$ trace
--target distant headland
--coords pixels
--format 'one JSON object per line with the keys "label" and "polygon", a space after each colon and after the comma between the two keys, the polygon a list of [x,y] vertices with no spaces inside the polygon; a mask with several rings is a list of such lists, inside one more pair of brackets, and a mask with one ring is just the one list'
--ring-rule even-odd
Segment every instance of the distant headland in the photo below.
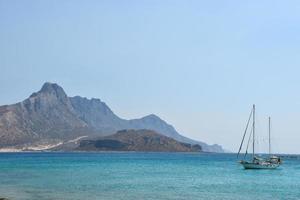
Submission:
{"label": "distant headland", "polygon": [[[99,140],[93,145],[90,138],[98,138],[103,137],[107,139],[117,139],[122,141],[126,138],[126,142],[132,136],[134,141],[138,142],[137,134],[139,133],[147,135],[152,143],[144,143],[143,148],[133,145],[123,147],[119,150],[131,150],[172,151],[191,151],[196,144],[198,146],[197,151],[216,152],[223,152],[222,146],[216,145],[208,145],[202,142],[196,141],[183,136],[177,132],[173,126],[153,114],[137,119],[126,120],[119,117],[103,102],[99,99],[88,99],[80,96],[68,97],[61,86],[55,83],[46,82],[42,87],[40,91],[34,93],[28,98],[21,102],[15,104],[0,106],[0,151],[22,151],[51,150],[60,147],[66,147],[59,150],[66,150],[79,149],[81,150],[94,148],[98,149],[96,144],[103,143],[103,140]],[[159,138],[159,141],[167,142],[161,145],[152,138]],[[126,129],[131,130],[125,133],[118,131]],[[102,146],[100,149],[105,150]],[[189,147],[183,145],[190,145]],[[123,138],[122,134],[125,134]]]}

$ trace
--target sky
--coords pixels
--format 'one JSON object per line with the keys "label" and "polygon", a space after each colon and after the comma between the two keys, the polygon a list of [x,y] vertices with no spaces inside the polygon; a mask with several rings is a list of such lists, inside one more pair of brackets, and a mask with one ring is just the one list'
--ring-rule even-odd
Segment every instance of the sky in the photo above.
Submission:
{"label": "sky", "polygon": [[300,91],[300,1],[257,0],[245,1],[234,0],[230,1],[214,0],[210,1],[188,0],[80,0],[26,0],[0,0],[0,105],[16,103],[25,99],[32,93],[39,90],[45,81],[59,83],[69,96],[80,96],[100,98],[120,117],[128,119],[137,118],[154,113],[175,127],[177,131],[188,137],[212,144],[216,143],[233,152],[237,152],[251,107],[255,102],[257,109],[257,133],[258,151],[267,151],[267,117],[272,116],[272,152],[289,153],[300,153]]}

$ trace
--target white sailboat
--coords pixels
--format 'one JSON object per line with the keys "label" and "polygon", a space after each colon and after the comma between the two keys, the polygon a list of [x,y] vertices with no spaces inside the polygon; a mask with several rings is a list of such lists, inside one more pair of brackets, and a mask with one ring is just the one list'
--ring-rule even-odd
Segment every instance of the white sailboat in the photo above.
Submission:
{"label": "white sailboat", "polygon": [[[259,157],[255,155],[255,105],[253,105],[246,127],[242,140],[238,153],[237,157],[239,157],[244,141],[249,125],[252,116],[252,129],[250,133],[247,145],[246,152],[244,155],[244,159],[238,162],[246,169],[276,169],[282,162],[280,158],[280,157],[271,155],[271,139],[270,133],[271,135],[271,127],[270,129],[271,120],[269,116],[269,156],[270,157],[266,158]],[[246,159],[245,161],[248,151],[249,143],[251,138],[252,135],[252,159],[247,161]]]}

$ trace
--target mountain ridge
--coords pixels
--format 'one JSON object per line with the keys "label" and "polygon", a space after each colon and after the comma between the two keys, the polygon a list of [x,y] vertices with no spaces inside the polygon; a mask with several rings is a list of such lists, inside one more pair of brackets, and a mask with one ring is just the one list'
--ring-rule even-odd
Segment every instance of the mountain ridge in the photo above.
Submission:
{"label": "mountain ridge", "polygon": [[219,146],[207,145],[205,143],[193,140],[179,134],[174,127],[163,120],[156,115],[152,114],[136,119],[123,119],[119,117],[103,102],[99,99],[94,98],[90,99],[78,96],[68,97],[61,86],[55,83],[46,82],[38,92],[34,92],[25,100],[16,104],[0,106],[0,147],[17,146],[40,143],[51,143],[60,142],[82,136],[103,136],[113,134],[122,129],[147,129],[155,131],[165,136],[170,137],[180,142],[195,144],[201,145],[204,151],[219,152],[224,150]]}

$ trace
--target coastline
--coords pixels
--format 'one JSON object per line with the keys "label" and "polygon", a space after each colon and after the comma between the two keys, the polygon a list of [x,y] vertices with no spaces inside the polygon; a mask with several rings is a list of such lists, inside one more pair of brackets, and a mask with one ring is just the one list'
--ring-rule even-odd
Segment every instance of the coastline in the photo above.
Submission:
{"label": "coastline", "polygon": [[61,142],[63,141],[53,144],[40,144],[29,146],[22,147],[0,148],[0,153],[18,152],[42,152],[46,151],[53,152],[50,150],[61,145],[73,143],[77,144],[79,140],[83,138],[87,137],[89,136],[81,136],[74,139],[66,141],[67,142]]}

